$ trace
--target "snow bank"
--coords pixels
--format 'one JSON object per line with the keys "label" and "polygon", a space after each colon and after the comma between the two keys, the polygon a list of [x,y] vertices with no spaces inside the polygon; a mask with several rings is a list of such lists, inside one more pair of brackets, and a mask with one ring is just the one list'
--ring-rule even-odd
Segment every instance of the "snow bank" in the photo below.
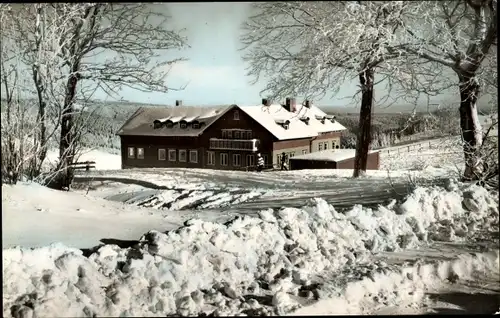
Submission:
{"label": "snow bank", "polygon": [[[395,250],[416,245],[433,237],[429,231],[436,224],[456,233],[466,225],[494,219],[498,220],[498,198],[474,185],[461,190],[455,185],[446,190],[439,188],[419,188],[401,205],[395,203],[373,210],[357,206],[345,214],[339,213],[322,199],[313,199],[303,209],[288,208],[261,211],[259,218],[239,217],[225,224],[211,223],[193,219],[177,230],[165,233],[151,231],[144,235],[136,246],[124,250],[112,244],[101,247],[86,259],[79,251],[58,245],[32,250],[12,249],[4,250],[4,316],[20,317],[31,314],[39,316],[79,316],[84,315],[123,316],[195,315],[205,313],[220,315],[249,314],[284,314],[300,307],[298,300],[303,298],[336,296],[338,301],[359,302],[371,294],[389,295],[390,288],[402,293],[414,293],[409,272],[391,275],[384,274],[390,267],[382,262],[373,262],[372,253]],[[470,272],[476,266],[441,265],[438,276],[445,279],[451,271],[460,276]],[[341,279],[342,269],[361,269],[360,273],[350,276],[361,282],[353,283],[348,279]],[[417,271],[420,276],[429,274],[427,267],[421,266]],[[472,236],[479,227],[471,226],[465,235]],[[325,285],[319,284],[325,277],[335,277]],[[385,298],[376,297],[367,302],[381,303]]]}
{"label": "snow bank", "polygon": [[500,269],[499,250],[486,253],[479,253],[474,255],[466,254],[460,255],[456,260],[438,262],[434,264],[422,264],[384,273],[377,273],[370,277],[349,284],[341,291],[337,297],[321,300],[309,306],[306,306],[292,312],[291,315],[345,315],[349,314],[360,315],[368,315],[372,314],[382,307],[398,306],[401,313],[405,310],[401,307],[410,306],[417,306],[427,298],[426,291],[439,289],[446,282],[473,280],[476,273],[498,273]]}

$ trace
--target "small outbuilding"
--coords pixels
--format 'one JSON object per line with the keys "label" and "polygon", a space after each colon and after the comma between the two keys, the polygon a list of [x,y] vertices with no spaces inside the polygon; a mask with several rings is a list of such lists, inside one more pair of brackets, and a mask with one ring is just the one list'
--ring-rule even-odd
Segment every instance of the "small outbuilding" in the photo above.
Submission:
{"label": "small outbuilding", "polygon": [[[290,170],[317,169],[354,169],[355,149],[331,149],[323,151],[315,152],[293,157],[289,159]],[[378,170],[380,165],[379,151],[373,150],[375,151],[370,151],[368,155],[367,170]]]}

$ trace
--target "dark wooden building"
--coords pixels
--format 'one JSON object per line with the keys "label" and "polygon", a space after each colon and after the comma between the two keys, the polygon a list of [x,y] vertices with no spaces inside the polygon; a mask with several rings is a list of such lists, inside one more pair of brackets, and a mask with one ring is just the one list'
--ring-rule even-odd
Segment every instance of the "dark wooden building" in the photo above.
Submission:
{"label": "dark wooden building", "polygon": [[[290,159],[290,170],[316,169],[354,169],[354,165],[355,149],[334,149],[312,153],[295,157]],[[368,155],[367,170],[379,170],[380,164],[379,151],[370,151]]]}
{"label": "dark wooden building", "polygon": [[[340,136],[345,127],[332,121],[319,118],[305,120],[281,105],[273,105],[264,99],[261,106],[245,106],[231,105],[212,107],[202,107],[182,106],[180,101],[176,101],[176,106],[168,107],[144,107],[137,110],[118,132],[121,142],[122,168],[145,167],[173,167],[239,170],[252,169],[256,164],[256,153],[261,152],[267,166],[278,165],[282,154],[286,154],[288,158],[315,151],[318,141],[325,140],[324,144],[340,145]],[[325,131],[331,123],[332,131],[326,132],[318,132],[317,121]],[[295,101],[286,99],[288,106]],[[308,105],[308,109],[313,109],[314,105]]]}

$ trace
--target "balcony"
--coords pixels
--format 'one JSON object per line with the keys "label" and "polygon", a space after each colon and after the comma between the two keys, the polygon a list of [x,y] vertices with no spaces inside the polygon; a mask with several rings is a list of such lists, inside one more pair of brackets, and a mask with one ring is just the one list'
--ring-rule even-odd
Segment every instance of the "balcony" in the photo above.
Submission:
{"label": "balcony", "polygon": [[210,149],[227,150],[255,151],[257,151],[259,147],[260,141],[257,139],[246,140],[234,139],[226,139],[210,138]]}

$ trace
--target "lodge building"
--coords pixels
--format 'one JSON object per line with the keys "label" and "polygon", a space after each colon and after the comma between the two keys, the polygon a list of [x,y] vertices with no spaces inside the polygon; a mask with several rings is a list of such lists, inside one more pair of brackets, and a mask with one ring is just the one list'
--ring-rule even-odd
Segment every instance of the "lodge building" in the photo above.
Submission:
{"label": "lodge building", "polygon": [[328,115],[308,101],[298,106],[294,98],[287,98],[284,104],[274,104],[263,98],[261,105],[251,106],[232,105],[208,107],[183,106],[181,101],[177,101],[175,106],[167,107],[142,107],[133,114],[118,131],[121,141],[122,168],[175,167],[232,170],[243,170],[252,169],[256,164],[256,153],[261,152],[267,166],[278,166],[281,160],[281,155],[286,154],[287,159],[313,152],[339,148],[341,134],[346,128],[339,123],[334,116]]}

